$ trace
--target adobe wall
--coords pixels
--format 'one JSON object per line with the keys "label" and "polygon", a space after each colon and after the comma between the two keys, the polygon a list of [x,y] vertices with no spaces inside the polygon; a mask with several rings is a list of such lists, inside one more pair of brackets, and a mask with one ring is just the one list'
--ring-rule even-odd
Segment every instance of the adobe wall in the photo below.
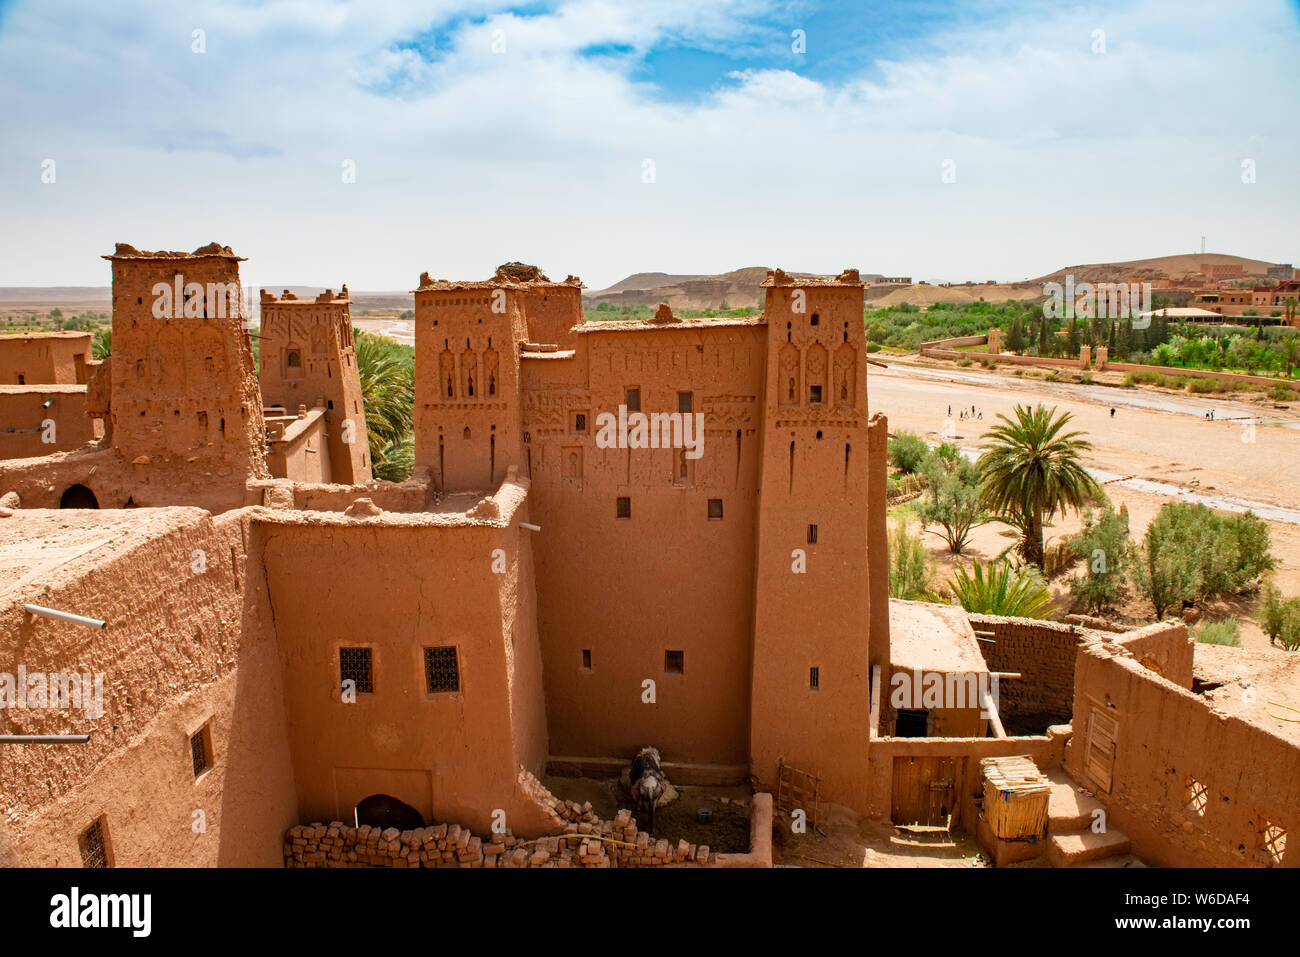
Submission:
{"label": "adobe wall", "polygon": [[[532,514],[542,530],[533,536],[537,571],[538,615],[545,665],[551,754],[582,758],[630,758],[643,746],[655,744],[668,762],[734,766],[747,764],[755,537],[765,329],[753,321],[730,324],[586,324],[575,360],[524,362],[525,464],[532,477]],[[597,448],[598,415],[616,413],[629,388],[638,388],[642,413],[677,412],[679,391],[691,392],[694,411],[704,414],[703,457],[684,461],[679,449]],[[665,674],[665,653],[671,649],[685,654],[682,674]],[[617,498],[630,498],[631,519],[617,518]],[[723,519],[709,519],[710,498],[722,499]],[[646,679],[655,683],[653,704],[643,701]],[[575,368],[587,373],[580,385],[571,385]],[[591,670],[583,670],[582,650],[591,651]],[[586,416],[585,431],[576,431],[577,414]]]}
{"label": "adobe wall", "polygon": [[945,339],[922,342],[919,350],[923,353],[929,350],[953,350],[963,347],[986,344],[989,339],[989,335],[985,333],[961,337],[953,337]]}
{"label": "adobe wall", "polygon": [[1149,373],[1154,372],[1166,375],[1210,379],[1231,385],[1254,384],[1270,387],[1281,385],[1294,384],[1295,380],[1289,380],[1283,377],[1274,377],[1162,366],[1127,363],[1109,362],[1108,370],[1138,373]]}
{"label": "adobe wall", "polygon": [[429,469],[437,490],[494,490],[505,477],[507,467],[522,462],[519,396],[519,343],[529,336],[523,312],[524,285],[504,283],[452,283],[432,280],[425,273],[415,294],[415,380],[414,437],[415,465]]}
{"label": "adobe wall", "polygon": [[551,284],[534,286],[523,294],[523,308],[527,320],[528,340],[533,343],[558,345],[564,349],[574,348],[577,342],[577,335],[572,328],[583,324],[583,314],[580,285]]}
{"label": "adobe wall", "polygon": [[[750,760],[758,788],[774,791],[779,760],[820,777],[823,799],[861,810],[869,799],[865,760],[870,730],[871,593],[869,567],[869,442],[862,285],[851,271],[824,283],[797,283],[777,270],[765,281],[768,346],[756,574]],[[817,543],[809,542],[809,525],[818,527]],[[810,672],[817,667],[820,681],[814,688]]]}
{"label": "adobe wall", "polygon": [[1193,681],[1193,662],[1195,645],[1185,624],[1179,620],[1156,623],[1116,636],[1115,643],[1130,652],[1139,663],[1182,688],[1191,690]]}
{"label": "adobe wall", "polygon": [[[214,477],[236,476],[239,487],[247,476],[269,477],[263,458],[264,427],[260,392],[243,317],[238,256],[214,244],[192,253],[144,253],[120,243],[110,257],[113,273],[113,349],[111,403],[113,444],[125,460],[171,478],[203,471]],[[202,297],[187,291],[193,283],[203,290]]]}
{"label": "adobe wall", "polygon": [[317,407],[278,432],[273,427],[267,455],[267,465],[272,475],[294,482],[307,482],[317,484],[332,484],[331,450],[327,440],[326,408]]}
{"label": "adobe wall", "polygon": [[[1291,840],[1283,866],[1300,866],[1294,838],[1300,831],[1300,749],[1288,741],[1237,716],[1211,710],[1206,701],[1147,670],[1118,649],[1097,645],[1081,649],[1076,674],[1076,735],[1065,750],[1064,770],[1090,789],[1107,810],[1109,824],[1129,836],[1134,853],[1147,862],[1166,867],[1225,867],[1260,866],[1264,863],[1256,849],[1258,829],[1266,822],[1284,827]],[[1118,721],[1111,791],[1105,793],[1085,774],[1083,766],[1092,711],[1105,707]],[[1204,816],[1186,808],[1186,782],[1189,776],[1209,789]]]}
{"label": "adobe wall", "polygon": [[0,385],[85,384],[87,377],[86,366],[92,359],[92,336],[90,332],[59,331],[50,332],[0,335]]}
{"label": "adobe wall", "polygon": [[[479,514],[384,515],[372,518],[262,510],[255,524],[254,553],[263,556],[275,619],[301,819],[348,820],[357,801],[376,793],[388,794],[415,807],[427,820],[453,820],[486,832],[494,809],[504,809],[509,828],[528,836],[553,830],[557,823],[516,780],[520,766],[540,774],[545,763],[545,729],[536,632],[532,618],[527,559],[520,554],[532,544],[517,522],[527,520],[526,485],[505,485]],[[368,647],[372,652],[374,691],[346,704],[340,697],[339,648]],[[460,692],[426,693],[423,647],[456,646]]]}
{"label": "adobe wall", "polygon": [[[274,643],[264,591],[244,560],[244,527],[238,514],[214,519],[197,508],[98,513],[86,534],[103,545],[66,564],[42,573],[0,598],[0,670],[103,672],[105,714],[96,720],[68,710],[4,710],[0,715],[6,733],[91,733],[88,744],[4,746],[0,780],[8,812],[0,822],[0,858],[4,865],[81,867],[78,835],[103,814],[114,866],[266,866],[278,863],[278,836],[297,816]],[[0,543],[22,526],[60,528],[86,512],[20,512],[0,521]],[[104,618],[109,626],[101,631],[23,614],[24,601]],[[210,720],[214,767],[195,779],[189,734]],[[44,543],[59,534],[33,531]],[[195,833],[201,819],[207,832]]]}
{"label": "adobe wall", "polygon": [[[330,464],[316,466],[314,481],[336,481],[349,484],[369,481],[371,477],[366,423],[346,285],[338,295],[327,289],[313,300],[299,300],[287,292],[280,300],[261,290],[260,315],[259,385],[264,408],[278,405],[291,412],[303,405],[322,408],[327,444],[321,447]],[[287,475],[272,469],[273,475]]]}
{"label": "adobe wall", "polygon": [[254,479],[247,482],[244,504],[310,511],[342,512],[348,509],[360,498],[367,498],[384,511],[408,513],[423,511],[431,499],[430,480],[427,470],[416,468],[409,479],[396,483],[377,480],[355,485],[327,484],[296,482],[285,479]]}
{"label": "adobe wall", "polygon": [[872,818],[889,819],[892,814],[892,789],[895,758],[958,758],[965,762],[956,785],[961,798],[954,805],[954,822],[970,833],[975,833],[979,813],[973,797],[983,791],[979,761],[985,757],[1027,755],[1043,772],[1061,766],[1066,743],[1071,737],[1067,726],[1054,726],[1044,735],[992,738],[872,738],[868,755],[868,799],[864,814]]}
{"label": "adobe wall", "polygon": [[[102,424],[86,416],[86,387],[75,385],[51,385],[11,386],[0,386],[0,459],[37,457],[60,451],[77,448],[95,439],[97,430],[102,433]],[[54,422],[53,442],[44,442],[47,432],[42,423],[50,419]]]}
{"label": "adobe wall", "polygon": [[979,640],[979,647],[991,671],[1021,674],[1022,678],[1000,680],[998,687],[998,710],[1002,718],[1044,714],[1056,716],[1064,722],[1072,712],[1075,683],[1075,664],[1079,644],[1090,634],[1077,627],[1050,621],[974,614],[968,616]]}

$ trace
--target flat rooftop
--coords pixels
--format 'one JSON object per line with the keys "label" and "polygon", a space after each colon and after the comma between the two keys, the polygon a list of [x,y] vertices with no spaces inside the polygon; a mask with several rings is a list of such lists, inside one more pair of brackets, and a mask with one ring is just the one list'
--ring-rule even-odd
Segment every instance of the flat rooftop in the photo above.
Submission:
{"label": "flat rooftop", "polygon": [[15,591],[27,585],[39,586],[76,576],[111,557],[133,549],[159,536],[196,523],[210,517],[206,510],[190,507],[168,507],[113,510],[18,509],[9,517],[0,519],[0,600],[13,600]]}
{"label": "flat rooftop", "polygon": [[896,669],[915,670],[960,674],[989,672],[966,611],[956,605],[889,599],[890,640],[890,663]]}

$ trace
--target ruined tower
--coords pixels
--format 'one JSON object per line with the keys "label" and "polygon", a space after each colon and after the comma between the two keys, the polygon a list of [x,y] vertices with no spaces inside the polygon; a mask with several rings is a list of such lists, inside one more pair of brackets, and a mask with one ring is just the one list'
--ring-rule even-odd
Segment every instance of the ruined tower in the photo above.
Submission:
{"label": "ruined tower", "polygon": [[860,779],[847,771],[864,757],[870,732],[868,555],[869,455],[862,284],[856,271],[848,270],[832,280],[797,280],[776,269],[765,279],[768,344],[756,568],[751,737],[751,770],[764,788],[774,786],[778,760],[821,776],[827,792],[850,805],[860,800]]}
{"label": "ruined tower", "polygon": [[114,449],[138,466],[183,468],[191,482],[242,482],[247,476],[268,477],[264,455],[264,427],[257,380],[242,305],[238,257],[228,248],[213,243],[191,252],[143,252],[120,242],[112,255],[103,257],[113,264],[113,328],[110,399]]}
{"label": "ruined tower", "polygon": [[416,354],[415,465],[430,468],[435,488],[444,491],[495,489],[505,476],[508,466],[518,464],[522,458],[519,364],[519,343],[528,340],[524,300],[533,282],[549,282],[536,268],[512,264],[499,268],[493,278],[483,282],[435,281],[425,272],[415,293]]}
{"label": "ruined tower", "polygon": [[328,289],[312,300],[299,299],[286,290],[281,299],[261,290],[260,364],[259,377],[264,406],[280,406],[291,412],[302,405],[325,408],[330,481],[342,484],[368,483],[372,476],[365,417],[346,284],[337,295]]}

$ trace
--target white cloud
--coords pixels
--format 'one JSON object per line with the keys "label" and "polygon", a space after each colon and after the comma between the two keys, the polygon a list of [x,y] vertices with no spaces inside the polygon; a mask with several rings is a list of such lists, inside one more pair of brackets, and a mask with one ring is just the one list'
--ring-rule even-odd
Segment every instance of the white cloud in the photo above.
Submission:
{"label": "white cloud", "polygon": [[[1,284],[103,284],[108,272],[96,257],[116,241],[177,248],[218,240],[250,257],[247,274],[272,282],[349,283],[352,288],[410,288],[419,272],[479,278],[505,259],[534,260],[553,273],[578,272],[599,287],[637,270],[712,271],[759,263],[833,272],[845,266],[957,280],[1033,276],[1067,263],[1188,251],[1207,232],[1212,249],[1291,260],[1300,193],[1295,177],[1296,17],[1281,1],[1237,8],[1155,2],[1120,8],[1027,9],[1021,17],[932,35],[833,83],[762,64],[717,78],[718,90],[690,103],[669,102],[631,70],[642,53],[680,42],[703,49],[758,50],[780,11],[758,0],[633,4],[575,0],[548,14],[517,16],[486,2],[295,2],[212,4],[193,10],[164,2],[123,9],[53,2],[19,5],[0,28],[0,112],[7,120],[0,158]],[[1242,185],[1239,170],[1245,156],[1258,163],[1258,183]],[[58,161],[57,185],[40,184],[40,161]],[[583,50],[613,44],[635,52],[592,59]],[[191,30],[206,30],[207,54],[190,53]],[[1092,30],[1106,29],[1106,54],[1091,53]],[[342,160],[356,160],[357,183],[341,183]],[[958,182],[943,184],[940,163],[953,160]],[[656,163],[656,183],[641,182],[645,159]],[[505,53],[493,53],[493,30],[504,30]]]}

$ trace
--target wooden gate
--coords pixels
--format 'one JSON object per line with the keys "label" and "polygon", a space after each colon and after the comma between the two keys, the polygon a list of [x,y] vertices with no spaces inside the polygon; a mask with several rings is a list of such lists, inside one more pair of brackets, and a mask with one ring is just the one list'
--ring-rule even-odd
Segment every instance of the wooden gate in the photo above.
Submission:
{"label": "wooden gate", "polygon": [[1110,793],[1112,785],[1112,778],[1118,731],[1118,716],[1105,710],[1099,705],[1094,705],[1089,716],[1087,742],[1084,764],[1085,775],[1105,793]]}
{"label": "wooden gate", "polygon": [[806,816],[807,823],[815,828],[819,817],[820,785],[819,778],[812,774],[786,765],[783,760],[778,759],[778,784],[775,805],[777,810],[783,812],[783,819],[788,821],[792,812],[802,810]]}
{"label": "wooden gate", "polygon": [[891,819],[894,824],[949,827],[958,813],[957,803],[960,795],[959,778],[965,759],[950,757],[901,757],[894,757],[891,799]]}

